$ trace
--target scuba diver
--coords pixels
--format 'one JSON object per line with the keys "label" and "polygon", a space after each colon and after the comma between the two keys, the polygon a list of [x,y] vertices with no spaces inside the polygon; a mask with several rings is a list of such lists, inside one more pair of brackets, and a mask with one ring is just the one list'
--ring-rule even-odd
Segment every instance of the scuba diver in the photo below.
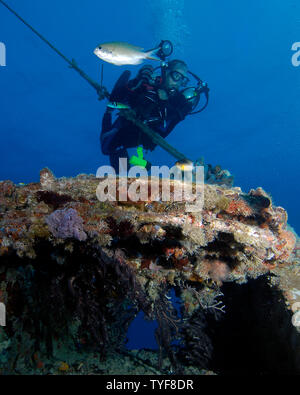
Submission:
{"label": "scuba diver", "polygon": [[[143,66],[134,79],[130,80],[130,71],[124,71],[117,82],[110,96],[108,105],[103,117],[100,139],[103,155],[109,155],[111,165],[118,173],[119,163],[119,158],[127,158],[130,164],[134,164],[129,157],[127,149],[137,147],[153,151],[156,145],[149,136],[142,132],[140,128],[132,122],[119,115],[113,123],[112,114],[115,109],[132,109],[140,120],[163,138],[167,137],[177,124],[183,120],[189,114],[202,111],[206,107],[208,100],[208,89],[206,84],[201,81],[199,77],[190,72],[185,62],[181,60],[173,60],[166,63],[165,58],[171,54],[173,49],[171,41],[162,41],[158,55],[162,61],[158,68],[154,68],[150,65]],[[205,106],[200,110],[193,112],[197,106],[202,92],[204,92],[207,100]],[[187,87],[189,73],[197,80],[197,87]],[[144,160],[146,169],[149,170],[152,165]],[[160,67],[161,75],[156,72]]]}

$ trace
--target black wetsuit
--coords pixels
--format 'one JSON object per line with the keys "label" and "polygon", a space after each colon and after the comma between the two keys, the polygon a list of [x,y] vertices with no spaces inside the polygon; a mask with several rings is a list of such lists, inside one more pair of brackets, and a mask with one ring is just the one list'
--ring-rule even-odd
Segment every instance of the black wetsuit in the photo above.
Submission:
{"label": "black wetsuit", "polygon": [[[160,83],[153,86],[137,78],[130,81],[125,85],[120,88],[118,92],[114,91],[114,100],[127,104],[136,112],[137,116],[153,130],[158,133],[165,139],[173,129],[191,110],[191,106],[180,92],[176,91],[169,93],[167,100],[161,100],[157,92],[160,87]],[[103,117],[102,124],[102,129],[100,138],[102,153],[110,156],[110,164],[117,171],[119,167],[119,158],[128,158],[127,148],[132,148],[141,145],[146,149],[152,151],[157,145],[133,123],[120,116],[112,124],[112,115],[110,111],[106,111]]]}

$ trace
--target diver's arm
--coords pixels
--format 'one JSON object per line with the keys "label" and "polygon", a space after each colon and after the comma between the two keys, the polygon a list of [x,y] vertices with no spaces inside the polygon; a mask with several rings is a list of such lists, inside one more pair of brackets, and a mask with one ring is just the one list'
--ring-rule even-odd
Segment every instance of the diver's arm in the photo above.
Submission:
{"label": "diver's arm", "polygon": [[180,122],[180,119],[170,119],[172,120],[168,120],[164,123],[165,122],[161,122],[156,128],[156,131],[164,138],[168,136],[179,122]]}
{"label": "diver's arm", "polygon": [[103,116],[102,123],[102,132],[104,132],[104,133],[112,129],[112,109],[111,109],[107,107],[107,108]]}
{"label": "diver's arm", "polygon": [[143,85],[147,85],[151,86],[155,83],[153,74],[154,68],[150,65],[144,65],[139,71],[137,75],[134,79],[130,80],[128,84],[128,88],[131,90],[135,90],[139,88]]}
{"label": "diver's arm", "polygon": [[156,126],[153,130],[157,132],[161,137],[166,138],[173,130],[176,126],[178,124],[183,120],[188,113],[188,112],[179,109],[171,112],[171,115],[169,111],[169,115],[166,120],[161,120]]}
{"label": "diver's arm", "polygon": [[165,119],[161,119],[158,125],[156,125],[156,131],[164,138],[168,136],[176,126],[179,123],[183,120],[184,120],[186,115],[187,115],[189,110],[186,106],[186,100],[182,101],[178,101],[178,97],[175,103],[171,103],[172,105],[167,107],[167,116]]}
{"label": "diver's arm", "polygon": [[160,124],[156,128],[158,133],[164,138],[168,136],[178,123],[184,120],[185,118],[191,110],[190,104],[183,95],[179,93],[170,98],[171,107],[168,108],[168,116],[166,120],[161,120]]}

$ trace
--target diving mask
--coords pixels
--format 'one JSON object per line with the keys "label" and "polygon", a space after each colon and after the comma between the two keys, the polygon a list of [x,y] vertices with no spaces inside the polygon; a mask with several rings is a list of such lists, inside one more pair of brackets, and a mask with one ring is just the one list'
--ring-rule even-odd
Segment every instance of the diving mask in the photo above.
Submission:
{"label": "diving mask", "polygon": [[174,82],[178,82],[181,81],[181,85],[184,86],[186,86],[189,81],[189,79],[177,70],[172,70],[174,71],[170,71],[170,75]]}

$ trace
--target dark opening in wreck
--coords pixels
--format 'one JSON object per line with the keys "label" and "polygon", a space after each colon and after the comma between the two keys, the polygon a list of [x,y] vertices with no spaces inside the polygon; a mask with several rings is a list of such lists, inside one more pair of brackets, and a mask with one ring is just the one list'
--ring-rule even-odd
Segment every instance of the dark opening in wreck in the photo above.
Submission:
{"label": "dark opening in wreck", "polygon": [[[204,344],[199,344],[199,350],[206,347],[210,352],[208,358],[203,361],[204,367],[222,375],[240,375],[299,374],[299,357],[300,335],[291,322],[292,313],[287,308],[282,292],[277,287],[270,287],[269,276],[265,275],[256,279],[249,280],[246,284],[226,283],[221,287],[222,301],[225,306],[225,314],[217,314],[211,309],[207,312],[198,309],[191,318],[191,321],[202,322],[202,329],[205,335],[201,337]],[[187,343],[188,354],[185,349],[181,354],[192,363],[196,363],[199,359],[195,342],[191,341],[191,346]]]}
{"label": "dark opening in wreck", "polygon": [[[297,350],[300,344],[300,335],[291,323],[291,313],[286,307],[285,300],[280,290],[270,286],[270,276],[266,275],[250,280],[246,284],[224,283],[220,289],[222,310],[214,307],[204,309],[198,308],[188,317],[182,309],[182,314],[176,316],[175,308],[168,314],[161,310],[154,315],[146,297],[142,290],[137,286],[130,270],[105,256],[102,261],[95,257],[95,251],[82,250],[81,243],[75,243],[71,252],[59,246],[54,249],[49,243],[42,242],[36,248],[37,258],[26,262],[13,254],[5,259],[1,258],[1,266],[6,268],[1,274],[1,280],[6,278],[9,286],[5,291],[11,295],[7,306],[8,319],[5,331],[11,340],[6,367],[1,366],[2,372],[18,372],[18,359],[27,358],[27,363],[32,364],[37,351],[43,359],[49,361],[54,360],[57,349],[65,346],[68,350],[82,355],[97,352],[100,360],[111,352],[126,353],[127,330],[139,311],[144,311],[150,320],[160,318],[162,333],[157,338],[161,348],[162,358],[170,355],[176,371],[184,372],[185,367],[191,366],[221,374],[244,374],[259,375],[281,373],[295,374],[299,373],[299,365],[297,359]],[[181,288],[169,286],[163,290],[169,295],[172,288],[180,295]],[[178,338],[176,345],[170,346],[173,338]],[[160,309],[164,306],[158,302]]]}

